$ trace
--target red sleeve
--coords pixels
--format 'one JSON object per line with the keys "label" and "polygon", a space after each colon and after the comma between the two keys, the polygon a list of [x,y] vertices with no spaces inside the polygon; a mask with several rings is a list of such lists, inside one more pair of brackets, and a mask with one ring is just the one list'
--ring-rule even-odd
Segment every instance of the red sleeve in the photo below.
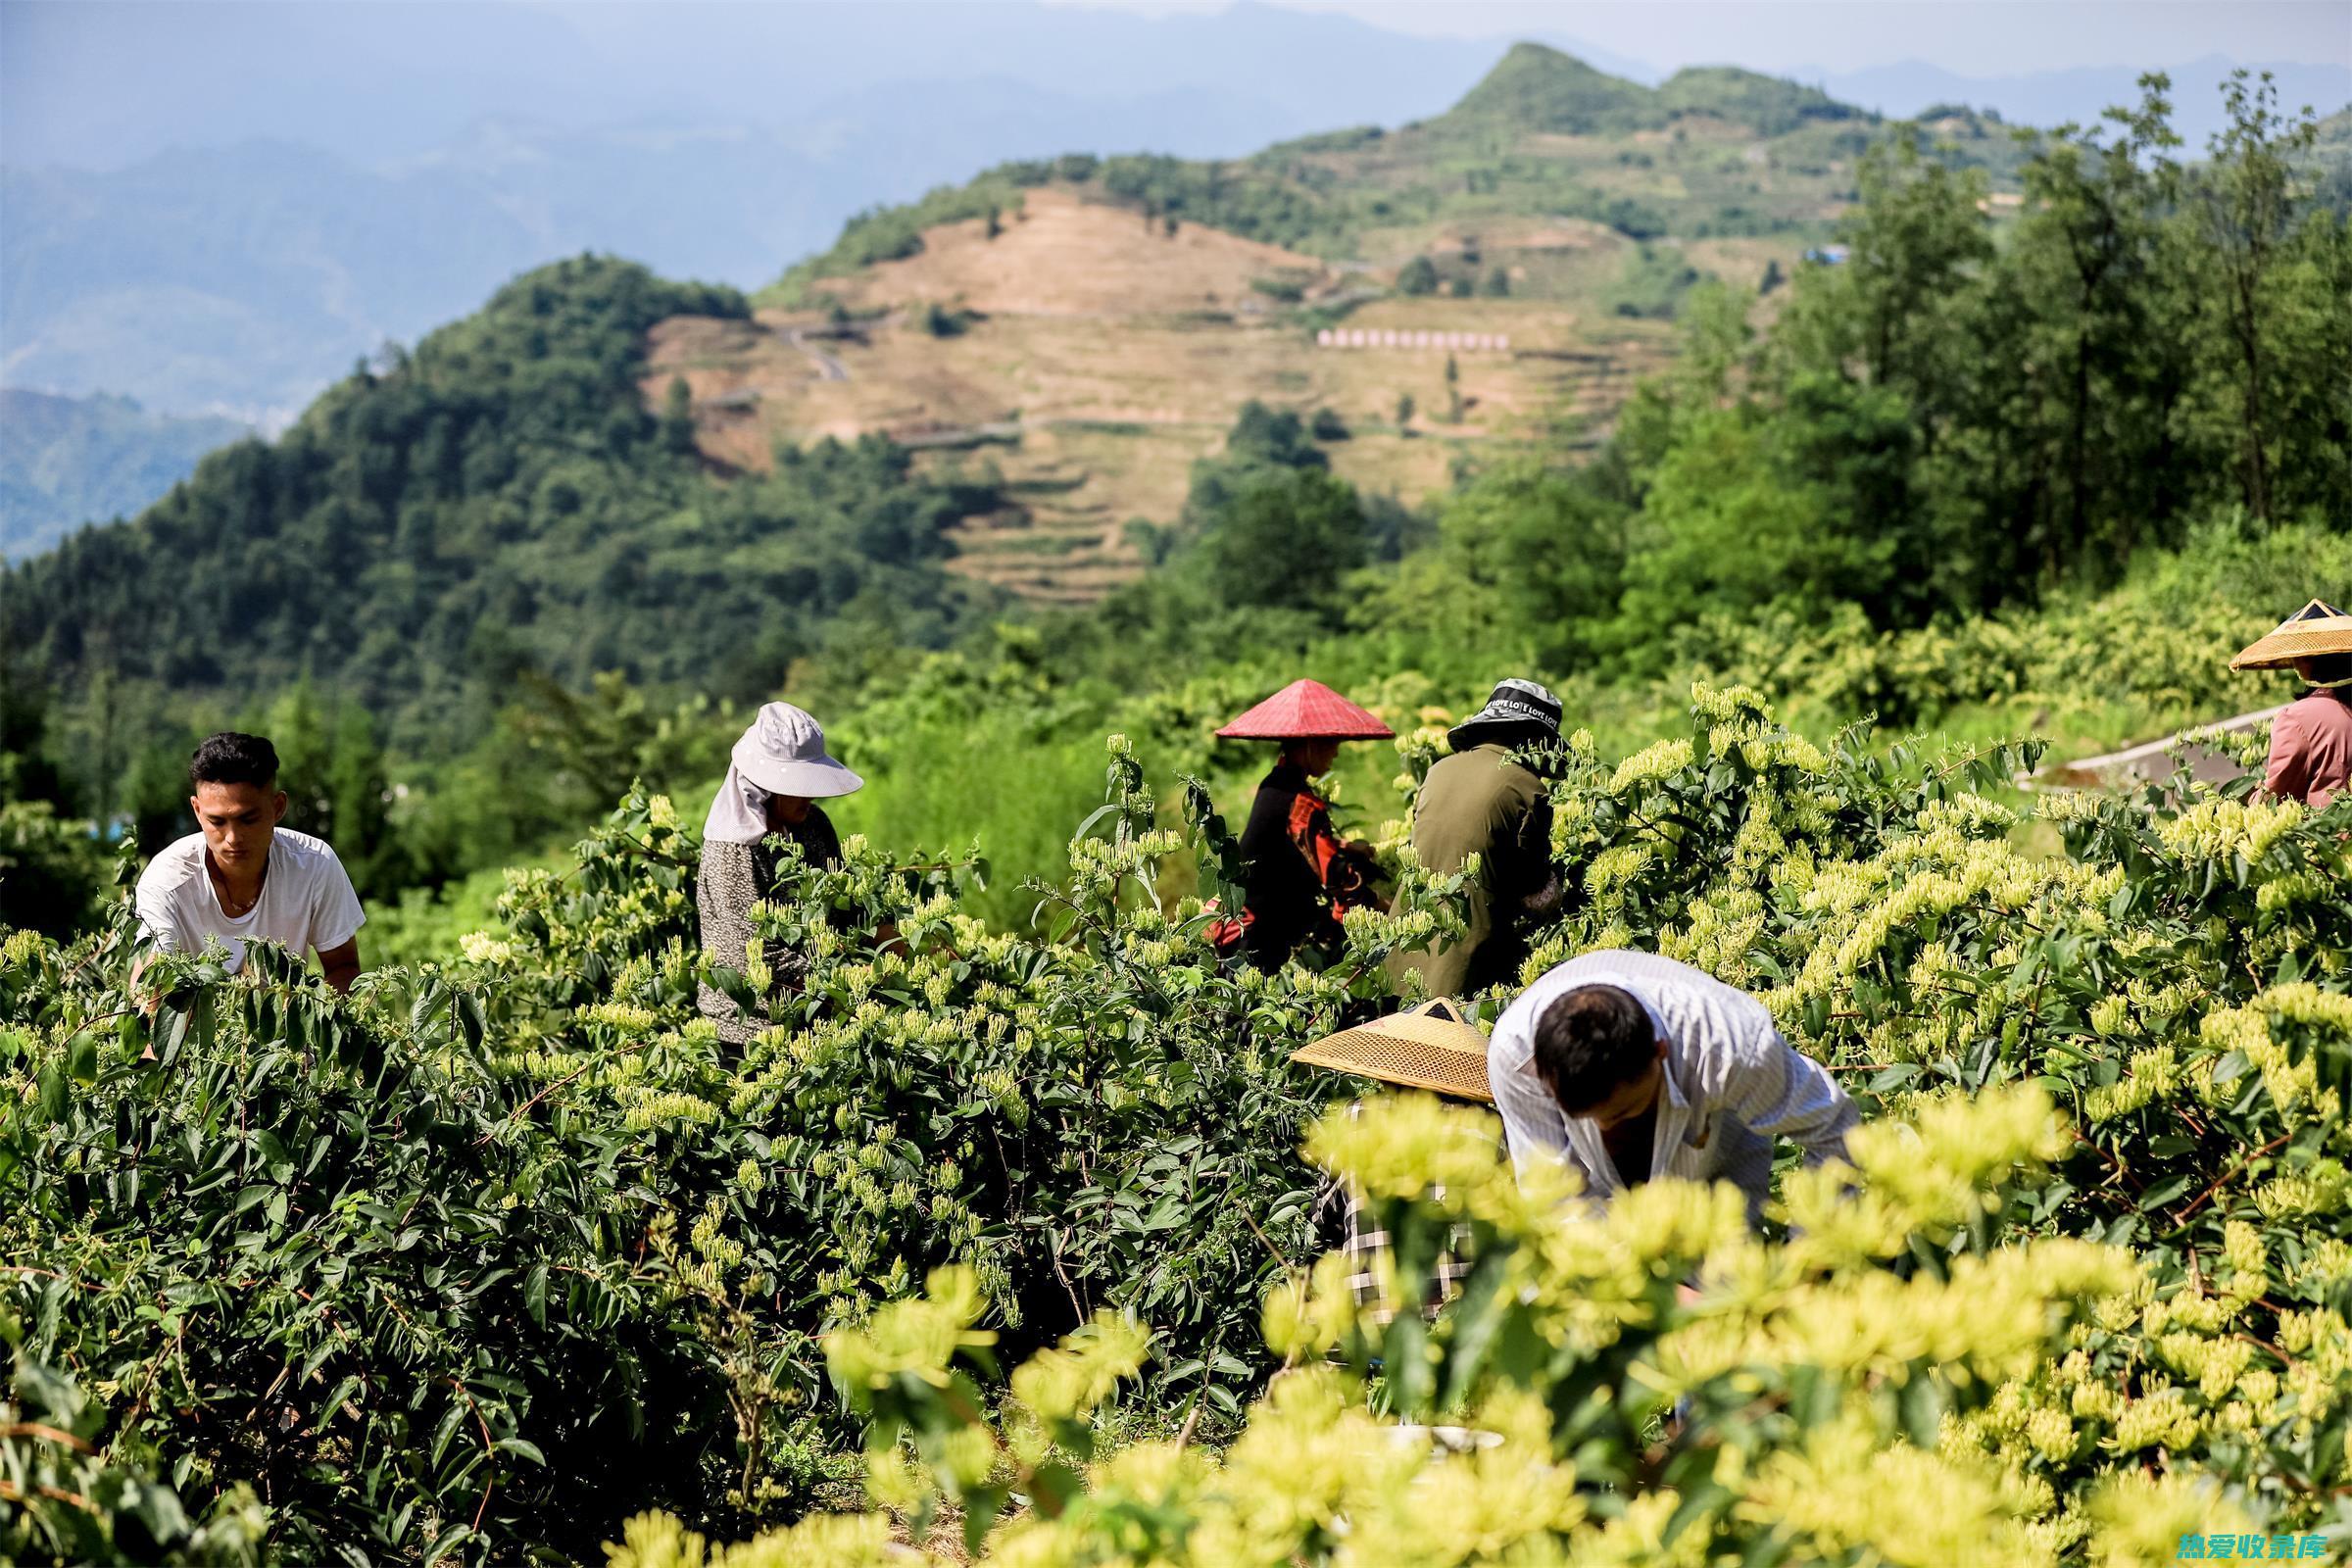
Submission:
{"label": "red sleeve", "polygon": [[2273,725],[2265,787],[2270,794],[2302,801],[2309,795],[2311,783],[2306,742],[2299,719],[2291,708],[2276,716]]}
{"label": "red sleeve", "polygon": [[1293,798],[1288,823],[1289,836],[1318,881],[1328,888],[1331,868],[1337,859],[1341,846],[1330,826],[1327,809],[1319,799],[1310,794],[1300,793]]}
{"label": "red sleeve", "polygon": [[1309,792],[1294,796],[1288,824],[1290,837],[1328,898],[1345,906],[1365,903],[1369,892],[1363,870],[1356,857],[1348,853],[1332,827],[1326,805]]}

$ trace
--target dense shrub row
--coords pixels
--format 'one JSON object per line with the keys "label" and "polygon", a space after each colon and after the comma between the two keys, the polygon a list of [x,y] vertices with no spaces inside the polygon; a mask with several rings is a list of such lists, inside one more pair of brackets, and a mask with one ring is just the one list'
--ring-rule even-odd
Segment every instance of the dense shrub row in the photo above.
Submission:
{"label": "dense shrub row", "polygon": [[[874,1496],[912,1515],[942,1486],[1008,1560],[1316,1561],[1356,1549],[1342,1521],[1398,1518],[1394,1560],[1432,1560],[1395,1511],[1431,1494],[1462,1557],[1520,1544],[1615,1560],[1834,1557],[2159,1560],[2156,1521],[2339,1529],[2352,1474],[2352,1265],[2343,1108],[2352,1074],[2345,815],[2197,788],[2177,799],[2054,798],[2027,810],[2066,851],[2025,854],[2008,752],[1934,757],[1807,744],[1740,691],[1699,693],[1690,732],[1610,765],[1580,736],[1556,789],[1558,842],[1584,896],[1533,961],[1611,942],[1657,948],[1750,987],[1891,1123],[1859,1146],[1860,1197],[1791,1181],[1783,1204],[1799,1240],[1753,1243],[1703,1194],[1643,1191],[1592,1234],[1550,1226],[1464,1120],[1405,1105],[1310,1143],[1381,1200],[1409,1272],[1452,1224],[1478,1229],[1482,1272],[1438,1329],[1359,1322],[1322,1249],[1298,1139],[1336,1084],[1303,1081],[1282,1056],[1378,985],[1383,958],[1448,920],[1446,892],[1408,871],[1400,914],[1365,922],[1331,972],[1224,975],[1202,951],[1197,901],[1162,908],[1156,869],[1189,846],[1214,885],[1231,848],[1200,799],[1173,832],[1117,742],[1109,795],[1025,939],[992,933],[956,910],[957,865],[793,870],[760,923],[812,957],[800,983],[711,955],[719,984],[765,1006],[777,1025],[737,1055],[693,1012],[692,836],[665,800],[629,800],[562,875],[520,872],[461,965],[378,973],[346,1004],[269,962],[246,981],[178,960],[152,1019],[122,994],[123,927],[71,949],[23,931],[0,948],[0,1328],[17,1347],[26,1409],[6,1434],[0,1540],[18,1557],[139,1555],[150,1538],[193,1559],[244,1551],[262,1508],[281,1552],[370,1560],[581,1555],[643,1507],[726,1536],[800,1510],[853,1474],[857,1424],[819,1368],[829,1333],[835,1384],[884,1422]],[[1508,1441],[1470,1460],[1347,1465],[1397,1413],[1491,1427]],[[1002,1438],[981,1431],[995,1387],[945,1370],[985,1333],[1010,1360],[1077,1336],[1016,1380]],[[1356,1371],[1282,1381],[1221,1463],[1208,1455],[1270,1356],[1307,1364],[1334,1352]],[[881,1542],[906,1526],[820,1516],[793,1539]],[[1380,1418],[1348,1392],[1379,1356]],[[1705,1295],[1686,1310],[1670,1287],[1695,1270]],[[1652,1418],[1683,1397],[1690,1419],[1664,1435]],[[1405,738],[1408,783],[1433,737]],[[931,1306],[901,1305],[939,1267]],[[859,939],[889,919],[903,947]]]}
{"label": "dense shrub row", "polygon": [[[956,908],[956,866],[888,867],[855,842],[840,872],[795,871],[757,916],[764,934],[809,953],[809,972],[788,987],[745,956],[714,955],[718,984],[766,1007],[776,1026],[738,1054],[697,1012],[691,895],[696,841],[666,799],[632,796],[562,874],[514,873],[498,932],[468,937],[465,963],[373,973],[341,1004],[280,960],[234,980],[202,960],[169,961],[152,1018],[125,996],[126,919],[70,950],[27,930],[0,948],[0,1326],[36,1381],[69,1378],[107,1411],[96,1456],[172,1488],[190,1510],[267,1505],[282,1549],[358,1560],[589,1553],[623,1506],[664,1504],[715,1525],[754,1523],[844,1475],[851,1429],[825,1389],[815,1338],[960,1260],[1012,1345],[1045,1344],[1111,1304],[1168,1327],[1150,1381],[1170,1420],[1227,1426],[1263,1356],[1254,1325],[1261,1291],[1315,1248],[1311,1175],[1295,1152],[1317,1092],[1281,1055],[1379,980],[1380,947],[1320,976],[1219,972],[1198,939],[1198,906],[1164,913],[1151,894],[1155,865],[1196,835],[1158,827],[1138,765],[1116,750],[1110,802],[1073,846],[1067,883],[1044,890],[1037,938],[997,936]],[[24,1552],[77,1554],[78,1504],[56,1496],[10,1520]]]}
{"label": "dense shrub row", "polygon": [[[1854,1143],[1855,1191],[1833,1171],[1788,1178],[1771,1239],[1749,1238],[1729,1190],[1637,1188],[1590,1231],[1557,1225],[1546,1193],[1520,1191],[1478,1118],[1408,1097],[1318,1128],[1309,1151],[1366,1190],[1397,1240],[1397,1290],[1410,1299],[1446,1238],[1471,1227],[1480,1265],[1437,1326],[1363,1318],[1335,1256],[1268,1298],[1265,1332],[1293,1365],[1221,1458],[1171,1443],[1106,1444],[1100,1409],[1142,1359],[1138,1331],[1108,1318],[1018,1371],[993,1431],[965,1372],[989,1349],[982,1302],[961,1275],[828,1343],[836,1382],[874,1417],[871,1494],[892,1515],[816,1519],[726,1554],[728,1564],[885,1561],[885,1544],[949,1501],[992,1560],[1011,1563],[1845,1562],[2174,1562],[2187,1535],[2258,1538],[2252,1554],[2318,1554],[2352,1522],[2352,1238],[2347,1238],[2344,1098],[2352,1090],[2347,816],[2247,798],[2244,785],[2136,801],[2060,796],[2034,813],[2064,832],[2064,856],[2020,854],[2017,813],[1992,799],[2015,755],[1878,759],[1849,744],[1826,753],[1780,729],[1746,693],[1699,693],[1692,732],[1607,766],[1580,741],[1559,790],[1559,847],[1583,867],[1588,901],[1530,966],[1582,947],[1628,941],[1684,956],[1761,991],[1791,1037],[1836,1065],[1881,1111]],[[704,1544],[654,1516],[629,1522],[619,1563],[701,1562]],[[1465,1442],[1396,1430],[1398,1414],[1493,1434]]]}

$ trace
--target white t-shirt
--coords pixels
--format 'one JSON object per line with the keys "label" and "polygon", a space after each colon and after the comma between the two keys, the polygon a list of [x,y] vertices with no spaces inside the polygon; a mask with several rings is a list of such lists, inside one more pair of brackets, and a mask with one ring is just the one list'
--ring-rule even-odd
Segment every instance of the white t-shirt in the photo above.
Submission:
{"label": "white t-shirt", "polygon": [[281,828],[273,832],[263,889],[254,909],[233,919],[223,911],[207,869],[203,835],[190,833],[157,855],[142,874],[136,888],[136,908],[145,936],[161,951],[199,953],[216,937],[229,955],[232,968],[241,967],[247,941],[277,942],[299,958],[337,948],[355,936],[367,918],[351,882],[330,845],[314,836]]}

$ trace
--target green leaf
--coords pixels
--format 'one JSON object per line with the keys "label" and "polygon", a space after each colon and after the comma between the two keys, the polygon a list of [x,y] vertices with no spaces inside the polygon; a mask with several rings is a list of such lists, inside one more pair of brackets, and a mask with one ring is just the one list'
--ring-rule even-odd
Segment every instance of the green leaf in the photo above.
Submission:
{"label": "green leaf", "polygon": [[1006,1498],[1005,1489],[993,1486],[983,1486],[965,1490],[961,1499],[964,1510],[962,1537],[966,1552],[976,1557],[980,1554],[989,1533]]}
{"label": "green leaf", "polygon": [[265,1128],[256,1134],[256,1143],[266,1171],[271,1180],[282,1183],[292,1180],[295,1169],[295,1160],[274,1132]]}
{"label": "green leaf", "polygon": [[1913,1444],[1924,1451],[1934,1451],[1937,1444],[1941,1418],[1946,1403],[1941,1384],[1926,1362],[1916,1362],[1899,1390],[1897,1400],[1903,1425]]}

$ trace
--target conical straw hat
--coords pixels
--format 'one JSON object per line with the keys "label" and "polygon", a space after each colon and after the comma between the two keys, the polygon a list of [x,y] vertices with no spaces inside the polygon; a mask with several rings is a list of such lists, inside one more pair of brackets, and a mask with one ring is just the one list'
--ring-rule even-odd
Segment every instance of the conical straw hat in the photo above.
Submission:
{"label": "conical straw hat", "polygon": [[1320,682],[1302,678],[1255,706],[1216,732],[1219,738],[1269,740],[1313,739],[1359,740],[1389,738],[1396,732],[1375,715]]}
{"label": "conical straw hat", "polygon": [[1465,1021],[1451,999],[1438,999],[1416,1008],[1387,1016],[1330,1035],[1295,1052],[1291,1060],[1402,1086],[1428,1090],[1458,1100],[1493,1102],[1487,1072],[1487,1037],[1474,1025]]}
{"label": "conical straw hat", "polygon": [[2230,662],[2232,670],[2288,667],[2298,659],[2352,653],[2352,616],[2316,598],[2303,609],[2283,621],[2272,632],[2237,654]]}

